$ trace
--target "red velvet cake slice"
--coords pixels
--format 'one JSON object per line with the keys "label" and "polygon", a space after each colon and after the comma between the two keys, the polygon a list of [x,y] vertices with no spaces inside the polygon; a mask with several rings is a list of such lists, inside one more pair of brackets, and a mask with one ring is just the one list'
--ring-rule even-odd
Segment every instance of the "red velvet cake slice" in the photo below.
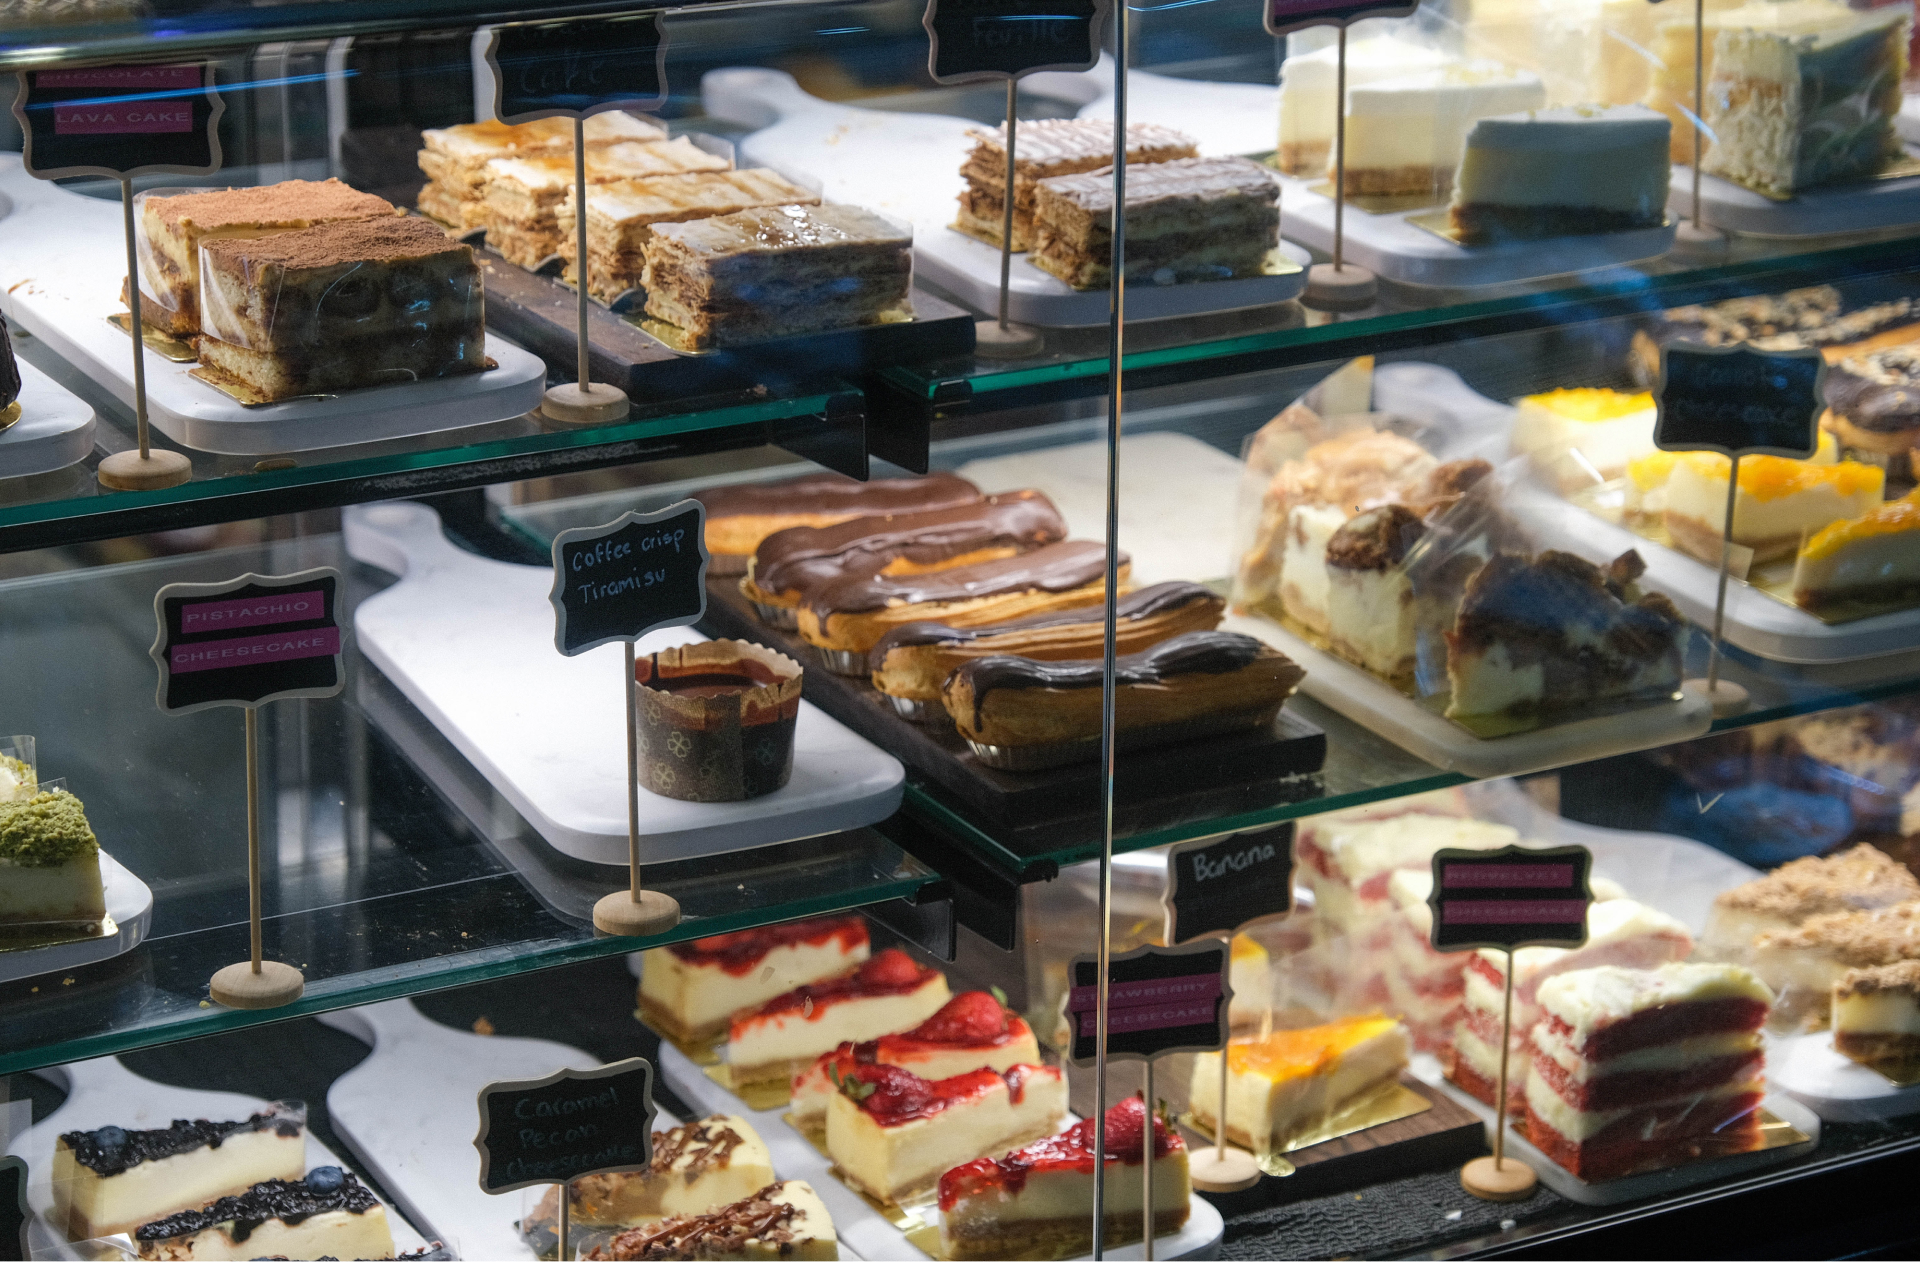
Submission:
{"label": "red velvet cake slice", "polygon": [[688,1043],[724,1032],[733,1018],[802,985],[847,974],[869,958],[870,950],[866,921],[856,914],[791,922],[692,940],[643,952],[639,999],[642,1015],[655,1029]]}
{"label": "red velvet cake slice", "polygon": [[1525,1093],[1527,1135],[1545,1155],[1584,1181],[1595,1182],[1676,1164],[1709,1152],[1719,1155],[1749,1150],[1758,1140],[1759,1105],[1764,1094],[1764,1058],[1760,1031],[1772,1003],[1772,993],[1748,969],[1726,964],[1665,964],[1650,971],[1607,966],[1560,974],[1539,985],[1540,1018],[1533,1029]]}
{"label": "red velvet cake slice", "polygon": [[731,1021],[727,1057],[735,1087],[767,1082],[789,1083],[793,1074],[845,1042],[857,1043],[915,1028],[945,1005],[950,995],[945,975],[919,965],[901,950],[892,947],[873,957],[848,976],[798,987]]}
{"label": "red velvet cake slice", "polygon": [[1016,1065],[1040,1063],[1037,1042],[1025,1019],[1008,1011],[991,993],[971,991],[954,996],[943,1008],[913,1030],[861,1043],[843,1043],[794,1076],[790,1118],[798,1124],[823,1124],[830,1097],[837,1092],[832,1073],[844,1075],[852,1064],[887,1064],[903,1068],[932,1081],[983,1068],[1005,1071]]}

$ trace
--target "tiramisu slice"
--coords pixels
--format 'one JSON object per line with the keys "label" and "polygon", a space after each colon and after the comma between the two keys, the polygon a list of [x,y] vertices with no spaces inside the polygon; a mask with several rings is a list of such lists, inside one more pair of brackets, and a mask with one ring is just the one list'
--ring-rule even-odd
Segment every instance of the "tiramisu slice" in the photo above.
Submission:
{"label": "tiramisu slice", "polygon": [[1677,1164],[1700,1154],[1707,1145],[1718,1155],[1748,1150],[1758,1142],[1764,1066],[1760,1028],[1766,1020],[1772,994],[1750,971],[1732,965],[1672,963],[1653,970],[1601,967],[1562,974],[1542,983],[1525,1092],[1527,1138],[1550,1159],[1588,1183]]}
{"label": "tiramisu slice", "polygon": [[[1128,281],[1157,284],[1259,276],[1279,237],[1279,185],[1271,172],[1246,158],[1191,158],[1129,167],[1126,185],[1126,264]],[[1044,179],[1036,187],[1032,263],[1078,290],[1106,288],[1111,282],[1113,180],[1099,171]]]}
{"label": "tiramisu slice", "polygon": [[[1049,119],[1020,122],[1016,137],[1014,251],[1025,251],[1031,246],[1036,184],[1043,179],[1111,167],[1114,153],[1113,125],[1105,119]],[[967,184],[961,193],[955,229],[997,246],[1000,242],[1005,213],[1004,191],[1006,170],[1005,125],[992,129],[970,129],[968,135],[975,143],[960,171]],[[1183,133],[1151,123],[1130,123],[1127,128],[1127,165],[1162,162],[1199,156],[1196,141]]]}
{"label": "tiramisu slice", "polygon": [[311,1169],[302,1180],[263,1180],[239,1195],[222,1197],[203,1208],[181,1212],[137,1227],[132,1234],[140,1259],[168,1262],[275,1257],[393,1259],[394,1248],[384,1206],[353,1174],[333,1165]]}
{"label": "tiramisu slice", "polygon": [[238,1121],[176,1120],[165,1129],[129,1130],[116,1126],[63,1133],[56,1142],[52,1175],[55,1223],[63,1225],[70,1239],[81,1240],[128,1232],[138,1225],[245,1191],[265,1179],[299,1180],[305,1169],[305,1107],[295,1104],[276,1104],[273,1108]]}
{"label": "tiramisu slice", "polygon": [[1829,1025],[1834,984],[1850,969],[1871,968],[1920,958],[1920,901],[1872,910],[1836,912],[1811,917],[1795,928],[1765,931],[1754,939],[1751,967],[1777,994],[1776,1022],[1783,1027],[1817,1030]]}
{"label": "tiramisu slice", "polygon": [[912,232],[861,208],[845,205],[762,207],[688,222],[656,224],[644,247],[648,315],[678,327],[694,346],[716,346],[907,319],[910,309]]}
{"label": "tiramisu slice", "polygon": [[[768,1147],[743,1117],[715,1114],[695,1122],[653,1133],[651,1166],[644,1171],[584,1176],[571,1183],[570,1219],[580,1226],[626,1226],[680,1215],[705,1213],[748,1197],[775,1179]],[[525,1226],[550,1232],[556,1228],[557,1190],[550,1188]]]}
{"label": "tiramisu slice", "polygon": [[839,1257],[837,1239],[830,1215],[814,1190],[805,1182],[790,1180],[769,1184],[751,1196],[708,1213],[678,1216],[623,1232],[583,1256],[593,1262],[671,1262],[684,1259],[718,1262],[829,1262]]}
{"label": "tiramisu slice", "polygon": [[849,976],[799,987],[732,1021],[726,1055],[735,1087],[767,1082],[790,1083],[792,1076],[843,1043],[858,1043],[914,1028],[943,1007],[951,996],[944,974],[921,967],[902,951],[890,948],[874,956]]}
{"label": "tiramisu slice", "polygon": [[1793,929],[1812,917],[1828,913],[1884,908],[1920,900],[1920,880],[1903,864],[1872,845],[1860,844],[1838,854],[1795,859],[1765,876],[1721,893],[1715,898],[1699,948],[1700,957],[1746,964],[1756,937],[1764,932]]}
{"label": "tiramisu slice", "polygon": [[673,1037],[690,1043],[723,1032],[731,1019],[801,985],[847,974],[870,958],[869,938],[865,920],[857,914],[803,920],[682,942],[642,953],[642,974],[637,996],[645,1021]]}
{"label": "tiramisu slice", "polygon": [[1834,1049],[1850,1059],[1868,1066],[1904,1066],[1920,1062],[1920,960],[1907,960],[1893,964],[1849,971],[1833,984],[1832,1001]]}
{"label": "tiramisu slice", "polygon": [[99,844],[87,821],[81,800],[62,789],[51,789],[0,802],[0,931],[44,932],[56,925],[98,924],[106,914],[104,888],[99,866]]}
{"label": "tiramisu slice", "polygon": [[823,1124],[831,1097],[839,1090],[835,1082],[857,1064],[884,1064],[906,1069],[924,1079],[939,1080],[982,1068],[1005,1072],[1016,1065],[1040,1063],[1037,1041],[1026,1020],[1004,1008],[998,999],[986,992],[970,991],[954,996],[944,1007],[912,1030],[861,1043],[845,1043],[794,1076],[790,1115],[799,1124]]}
{"label": "tiramisu slice", "polygon": [[[1291,1138],[1333,1116],[1351,1102],[1391,1079],[1407,1065],[1410,1046],[1407,1031],[1392,1017],[1376,1015],[1343,1019],[1303,1029],[1278,1030],[1263,1038],[1235,1038],[1228,1043],[1227,1139],[1261,1153],[1282,1149]],[[1189,1104],[1202,1130],[1211,1133],[1217,1125],[1220,1052],[1204,1052],[1194,1057]]]}
{"label": "tiramisu slice", "polygon": [[956,1165],[982,1157],[994,1157],[1053,1132],[1066,1115],[1066,1084],[1060,1069],[1024,1063],[1003,1071],[983,1068],[932,1082],[898,1066],[854,1063],[834,1072],[836,1091],[827,1101],[826,1148],[844,1180],[880,1201],[898,1205],[934,1187],[943,1173]]}
{"label": "tiramisu slice", "polygon": [[[518,265],[531,268],[555,253],[575,229],[571,199],[575,178],[575,164],[570,150],[496,159],[486,163],[483,203],[488,246]],[[729,161],[699,149],[685,136],[671,141],[627,142],[589,149],[584,171],[590,188],[614,182],[728,170]]]}
{"label": "tiramisu slice", "polygon": [[262,401],[480,371],[486,368],[483,283],[472,250],[424,219],[410,217],[337,223],[255,239],[213,241],[204,248],[203,335],[198,342],[201,370],[238,383]]}
{"label": "tiramisu slice", "polygon": [[262,236],[326,223],[394,217],[402,212],[380,197],[360,192],[333,178],[322,181],[292,180],[262,187],[142,197],[139,224],[143,322],[179,336],[195,334],[201,328],[198,303],[200,246],[213,241]]}
{"label": "tiramisu slice", "polygon": [[[1084,1256],[1091,1249],[1095,1177],[1094,1120],[1088,1117],[1062,1132],[999,1159],[983,1157],[952,1168],[939,1178],[940,1242],[942,1255],[951,1262],[1021,1257],[1064,1258]],[[1104,1243],[1111,1248],[1140,1240],[1145,1207],[1141,1164],[1147,1153],[1148,1111],[1137,1095],[1114,1106],[1105,1113]],[[1151,1117],[1153,1176],[1153,1227],[1156,1238],[1180,1231],[1190,1212],[1191,1192],[1185,1143],[1167,1121],[1156,1113]]]}

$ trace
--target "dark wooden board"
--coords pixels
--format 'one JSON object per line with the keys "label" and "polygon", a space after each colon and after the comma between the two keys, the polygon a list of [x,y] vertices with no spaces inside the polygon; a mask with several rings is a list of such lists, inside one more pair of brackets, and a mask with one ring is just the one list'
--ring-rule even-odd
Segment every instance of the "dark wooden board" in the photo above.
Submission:
{"label": "dark wooden board", "polygon": [[[953,804],[996,840],[1018,854],[1039,854],[1100,836],[1099,769],[1096,761],[1027,773],[1001,771],[980,763],[950,724],[939,727],[905,720],[867,681],[828,672],[818,652],[793,633],[766,626],[740,592],[737,577],[709,577],[706,626],[714,635],[756,641],[792,656],[806,668],[803,696],[844,724],[902,760],[934,795]],[[1270,731],[1230,735],[1121,754],[1115,771],[1116,831],[1132,834],[1195,819],[1224,817],[1319,794],[1319,786],[1302,777],[1322,769],[1326,746],[1324,733],[1283,709]]]}
{"label": "dark wooden board", "polygon": [[[831,378],[854,378],[895,364],[924,362],[971,353],[974,343],[974,316],[961,308],[915,288],[913,321],[785,338],[693,357],[674,353],[626,319],[593,302],[589,307],[590,365],[593,379],[619,385],[637,400],[761,386],[780,391],[795,384]],[[530,272],[484,248],[475,250],[484,270],[488,326],[551,362],[571,368],[577,356],[577,292],[559,281]]]}

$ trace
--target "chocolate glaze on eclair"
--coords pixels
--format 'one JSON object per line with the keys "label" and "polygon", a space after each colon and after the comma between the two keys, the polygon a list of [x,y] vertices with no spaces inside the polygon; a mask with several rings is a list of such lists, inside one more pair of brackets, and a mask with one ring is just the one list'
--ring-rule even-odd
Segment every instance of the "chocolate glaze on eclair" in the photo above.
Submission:
{"label": "chocolate glaze on eclair", "polygon": [[[1118,657],[1115,664],[1116,687],[1164,683],[1167,679],[1190,674],[1225,674],[1244,669],[1262,655],[1263,642],[1238,632],[1200,631],[1174,637],[1139,653]],[[955,672],[955,680],[964,680],[972,689],[975,727],[982,726],[985,699],[994,689],[1072,689],[1101,687],[1104,669],[1103,659],[1044,661],[1009,655],[996,655],[967,662]]]}
{"label": "chocolate glaze on eclair", "polygon": [[806,605],[824,625],[832,615],[882,609],[895,603],[918,604],[963,601],[1026,591],[1068,592],[1099,580],[1105,576],[1106,544],[1092,541],[1069,541],[1049,545],[1015,557],[915,575],[884,575],[848,576],[816,587],[806,596]]}
{"label": "chocolate glaze on eclair", "polygon": [[[1104,621],[1104,605],[1096,605],[973,628],[955,628],[936,621],[911,622],[890,630],[873,648],[870,659],[875,670],[881,669],[888,651],[903,646],[944,643],[961,644],[1014,632]],[[1135,621],[1184,607],[1196,600],[1217,600],[1216,596],[1201,584],[1184,581],[1160,583],[1121,596],[1116,605],[1117,621]]]}
{"label": "chocolate glaze on eclair", "polygon": [[925,566],[988,547],[1034,548],[1064,540],[1068,531],[1064,520],[1050,500],[1038,491],[1022,490],[986,498],[979,502],[928,511],[860,517],[829,527],[792,527],[767,536],[755,554],[753,583],[766,593],[801,591],[846,575],[872,573],[899,557]]}

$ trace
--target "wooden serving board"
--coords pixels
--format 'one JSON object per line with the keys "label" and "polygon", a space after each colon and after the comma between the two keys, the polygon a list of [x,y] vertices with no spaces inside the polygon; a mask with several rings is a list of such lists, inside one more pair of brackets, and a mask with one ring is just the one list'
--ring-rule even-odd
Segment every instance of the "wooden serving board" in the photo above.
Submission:
{"label": "wooden serving board", "polygon": [[[860,735],[899,758],[946,797],[956,802],[1001,843],[1020,855],[1048,851],[1099,835],[1099,772],[1097,760],[1035,772],[1000,771],[979,761],[951,725],[920,724],[901,718],[867,681],[828,672],[818,651],[794,634],[765,625],[739,590],[737,578],[709,578],[706,627],[715,635],[766,643],[805,666],[805,698]],[[1322,769],[1326,751],[1325,733],[1282,709],[1272,729],[1163,746],[1120,755],[1115,782],[1117,832],[1139,832],[1194,818],[1219,818],[1313,795],[1319,790],[1303,778]]]}

